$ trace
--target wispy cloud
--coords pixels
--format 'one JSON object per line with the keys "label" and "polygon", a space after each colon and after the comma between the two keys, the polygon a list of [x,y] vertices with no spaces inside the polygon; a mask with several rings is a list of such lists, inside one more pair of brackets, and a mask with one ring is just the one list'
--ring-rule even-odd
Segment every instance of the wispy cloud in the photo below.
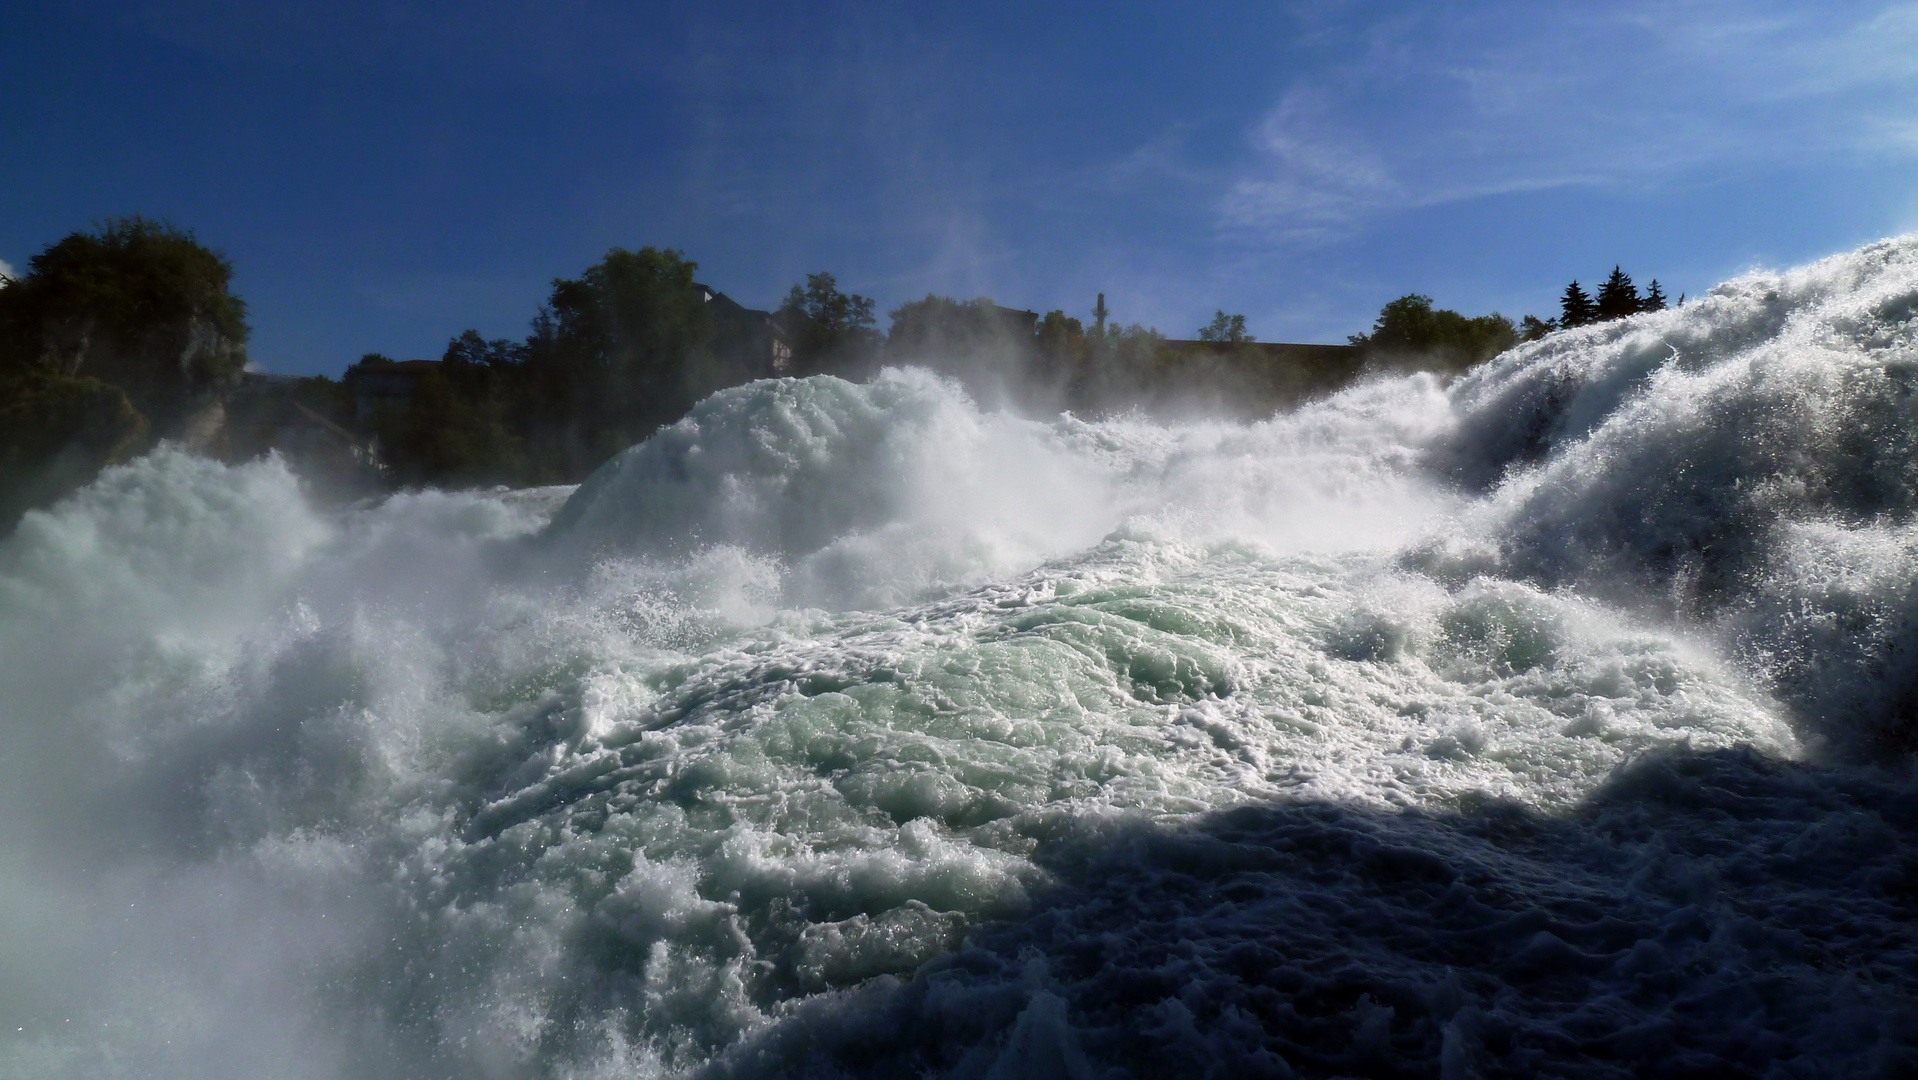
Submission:
{"label": "wispy cloud", "polygon": [[1217,221],[1226,236],[1258,242],[1314,243],[1352,234],[1392,211],[1572,185],[1656,185],[1714,170],[1800,164],[1834,156],[1918,158],[1918,3],[1803,6],[1745,0],[1631,3],[1596,13],[1513,4],[1379,14],[1354,5],[1313,25],[1314,52],[1273,106],[1246,131],[1246,159],[1218,196]]}
{"label": "wispy cloud", "polygon": [[1406,190],[1390,173],[1382,153],[1339,125],[1322,93],[1304,88],[1290,91],[1253,131],[1250,139],[1265,167],[1234,182],[1223,201],[1223,216],[1229,224],[1302,240],[1321,239],[1344,231],[1369,212],[1405,200]]}

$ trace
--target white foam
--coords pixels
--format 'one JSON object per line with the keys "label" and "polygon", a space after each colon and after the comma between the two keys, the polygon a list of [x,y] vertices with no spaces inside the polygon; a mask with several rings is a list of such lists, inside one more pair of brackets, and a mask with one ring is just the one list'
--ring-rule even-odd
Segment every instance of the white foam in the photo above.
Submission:
{"label": "white foam", "polygon": [[[851,1069],[860,1044],[904,1072],[1072,1073],[1179,1045],[1228,1069],[1280,1068],[1247,1049],[1281,1020],[1253,1018],[1226,955],[1257,940],[1343,941],[1309,915],[1350,901],[1380,940],[1434,911],[1444,943],[1478,931],[1419,882],[1471,879],[1562,914],[1580,888],[1628,907],[1649,896],[1715,897],[1712,879],[1638,847],[1596,857],[1647,799],[1676,798],[1698,761],[1756,792],[1752,844],[1831,834],[1796,890],[1834,874],[1853,773],[1790,772],[1802,746],[1880,746],[1903,705],[1913,576],[1903,367],[1910,360],[1918,244],[1899,240],[1785,275],[1749,278],[1683,309],[1547,338],[1449,387],[1427,376],[1378,381],[1261,425],[1024,419],[982,410],[932,375],[768,381],[717,395],[571,493],[422,493],[332,512],[312,508],[278,461],[228,468],[169,449],[117,470],[0,543],[0,730],[7,739],[0,956],[21,988],[0,1006],[0,1075],[649,1075]],[[1405,956],[1366,959],[1367,1003],[1339,1005],[1352,1044],[1311,1051],[1358,1069],[1421,1045],[1467,1067],[1537,1016],[1500,997],[1557,948],[1533,931],[1467,988],[1406,990]],[[1137,950],[1202,943],[1193,997],[1142,997],[1128,1020],[1098,1012],[1159,975],[1083,976],[1074,965],[1123,884],[1157,904],[1233,884],[1217,922],[1138,921]],[[1695,917],[1646,899],[1622,945],[1571,918],[1605,994]],[[1240,830],[1238,814],[1264,815],[1239,860],[1323,848],[1247,879],[1204,838]],[[1504,806],[1565,831],[1521,866],[1501,851]],[[1762,970],[1727,913],[1711,963]],[[1808,1027],[1795,1051],[1845,1066]],[[1797,1001],[1835,1001],[1813,971]],[[1719,836],[1708,814],[1686,836]]]}

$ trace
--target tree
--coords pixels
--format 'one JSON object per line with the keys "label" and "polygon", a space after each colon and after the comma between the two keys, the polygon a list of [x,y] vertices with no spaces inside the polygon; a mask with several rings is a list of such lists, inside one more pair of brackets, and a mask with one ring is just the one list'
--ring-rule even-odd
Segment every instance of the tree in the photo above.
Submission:
{"label": "tree", "polygon": [[181,229],[138,216],[110,220],[93,231],[72,233],[33,257],[24,276],[0,279],[0,530],[8,527],[24,510],[47,504],[92,479],[99,469],[145,451],[153,437],[180,433],[188,417],[236,381],[245,363],[245,305],[231,293],[232,265]]}
{"label": "tree", "polygon": [[1647,291],[1640,301],[1639,306],[1640,311],[1651,312],[1665,310],[1668,305],[1667,300],[1657,279],[1653,279],[1650,283]]}
{"label": "tree", "polygon": [[1594,321],[1596,317],[1596,310],[1590,297],[1586,294],[1577,281],[1573,280],[1566,288],[1561,297],[1561,316],[1558,323],[1561,328],[1571,328],[1586,325]]}
{"label": "tree", "polygon": [[465,366],[475,370],[506,372],[515,368],[525,360],[526,348],[522,343],[506,339],[484,339],[476,330],[468,329],[450,340],[441,360],[450,366]]}
{"label": "tree", "polygon": [[1520,340],[1526,342],[1537,341],[1558,328],[1555,320],[1541,320],[1531,315],[1525,315],[1522,320],[1519,328]]}
{"label": "tree", "polygon": [[4,534],[25,511],[48,505],[92,480],[101,468],[128,460],[149,446],[150,425],[121,389],[97,379],[36,370],[0,375],[0,534]]}
{"label": "tree", "polygon": [[[1093,361],[1107,372],[1125,379],[1150,380],[1158,369],[1163,368],[1169,353],[1165,336],[1154,328],[1149,328],[1136,323],[1128,325],[1108,324],[1104,338],[1093,343]],[[1139,388],[1147,388],[1148,382],[1137,382]]]}
{"label": "tree", "polygon": [[1614,269],[1597,293],[1595,306],[1597,320],[1611,320],[1636,314],[1640,309],[1640,299],[1630,277],[1616,264]]}
{"label": "tree", "polygon": [[1056,358],[1075,358],[1083,355],[1086,347],[1086,334],[1082,321],[1066,315],[1062,309],[1056,309],[1045,314],[1037,326],[1035,337],[1038,348],[1045,355]]}
{"label": "tree", "polygon": [[1370,334],[1352,336],[1347,340],[1365,350],[1368,359],[1396,366],[1457,371],[1477,364],[1518,343],[1518,333],[1511,321],[1498,313],[1470,318],[1448,309],[1434,309],[1431,297],[1410,293],[1383,306]]}
{"label": "tree", "polygon": [[1019,340],[1008,324],[998,313],[1001,309],[989,298],[961,301],[928,293],[922,300],[908,301],[889,313],[891,322],[887,336],[887,350],[900,359],[947,360],[1021,347],[1029,348],[1034,343]]}
{"label": "tree", "polygon": [[395,480],[407,484],[463,485],[517,481],[524,470],[520,441],[506,428],[499,402],[490,392],[489,372],[466,361],[454,360],[418,375],[409,405],[401,413],[376,417],[376,427]]}
{"label": "tree", "polygon": [[527,410],[524,420],[541,478],[574,479],[683,414],[689,406],[719,386],[712,349],[712,327],[702,292],[694,285],[695,264],[678,251],[646,247],[637,252],[616,248],[575,279],[555,279],[550,297],[536,317],[526,346],[522,384]]}
{"label": "tree", "polygon": [[233,383],[245,365],[245,304],[230,292],[232,266],[225,258],[198,243],[191,233],[138,215],[109,220],[94,232],[74,232],[30,259],[28,273],[0,289],[0,363],[17,371],[32,368],[50,376],[91,377],[120,388],[138,409],[162,423],[161,433],[201,399]]}
{"label": "tree", "polygon": [[841,293],[831,272],[807,274],[805,286],[793,285],[777,315],[791,336],[799,372],[814,371],[836,361],[842,364],[876,345],[874,301],[861,295]]}
{"label": "tree", "polygon": [[1198,340],[1206,342],[1237,344],[1253,342],[1257,339],[1246,332],[1246,323],[1245,316],[1241,314],[1228,315],[1219,309],[1210,323],[1198,331]]}

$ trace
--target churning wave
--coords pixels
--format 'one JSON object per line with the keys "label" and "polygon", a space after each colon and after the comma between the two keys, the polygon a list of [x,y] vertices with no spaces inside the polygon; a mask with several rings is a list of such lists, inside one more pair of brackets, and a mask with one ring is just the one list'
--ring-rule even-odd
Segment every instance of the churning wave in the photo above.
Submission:
{"label": "churning wave", "polygon": [[0,1075],[25,1077],[1228,1076],[1900,1076],[1918,1068],[1918,795],[1907,757],[1917,739],[1918,239],[1898,239],[1787,273],[1739,278],[1693,304],[1522,345],[1449,387],[1426,375],[1378,380],[1259,425],[1026,419],[982,409],[925,372],[762,382],[718,394],[575,489],[409,494],[339,511],[314,506],[278,460],[229,467],[167,449],[112,472],[0,543],[0,970]]}

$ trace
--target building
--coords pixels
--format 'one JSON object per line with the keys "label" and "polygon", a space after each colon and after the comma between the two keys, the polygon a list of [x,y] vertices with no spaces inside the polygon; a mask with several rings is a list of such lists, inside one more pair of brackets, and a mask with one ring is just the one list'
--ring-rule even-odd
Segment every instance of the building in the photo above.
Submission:
{"label": "building", "polygon": [[985,306],[990,316],[999,323],[1008,339],[1017,342],[1028,342],[1036,336],[1039,315],[1036,311],[1011,308],[988,302]]}
{"label": "building", "polygon": [[429,360],[394,361],[371,355],[348,368],[343,378],[354,402],[354,422],[359,425],[367,425],[381,412],[400,413],[411,407],[421,377],[438,370],[442,362]]}
{"label": "building", "polygon": [[714,353],[719,362],[743,381],[792,374],[794,354],[789,334],[776,314],[744,307],[722,293],[707,286],[694,283],[708,307],[714,333]]}

